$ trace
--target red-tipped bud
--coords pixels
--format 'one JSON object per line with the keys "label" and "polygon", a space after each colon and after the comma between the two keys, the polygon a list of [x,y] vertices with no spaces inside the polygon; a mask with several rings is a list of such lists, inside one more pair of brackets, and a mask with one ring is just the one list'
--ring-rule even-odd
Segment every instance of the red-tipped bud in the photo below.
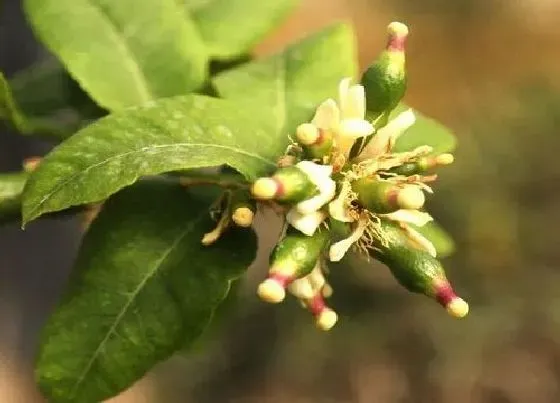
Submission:
{"label": "red-tipped bud", "polygon": [[421,293],[434,299],[444,307],[450,315],[459,318],[466,316],[469,310],[468,304],[462,299],[456,295],[446,276],[444,269],[439,261],[427,252],[412,246],[405,232],[398,225],[382,220],[382,228],[386,240],[384,244],[376,245],[376,249],[373,253],[377,259],[386,264],[398,282],[411,292]]}
{"label": "red-tipped bud", "polygon": [[408,34],[408,28],[402,23],[394,22],[388,25],[388,40],[386,48],[379,57],[366,71],[362,77],[361,82],[366,90],[367,108],[374,119],[382,115],[383,118],[376,127],[382,127],[387,122],[389,114],[397,105],[403,97],[406,90],[407,82],[405,64],[405,45]]}
{"label": "red-tipped bud", "polygon": [[402,209],[412,210],[421,208],[424,204],[425,200],[424,194],[419,187],[412,185],[402,185],[372,177],[367,177],[352,182],[352,189],[358,196],[358,202],[370,211],[383,214],[393,212]]}
{"label": "red-tipped bud", "polygon": [[331,130],[323,129],[319,128],[313,124],[309,123],[306,123],[299,126],[296,131],[296,137],[298,142],[303,148],[308,157],[315,159],[321,159],[326,156],[331,152],[333,145],[333,134]]}
{"label": "red-tipped bud", "polygon": [[435,156],[427,156],[418,158],[416,161],[409,162],[394,168],[390,171],[405,176],[409,176],[423,173],[430,169],[440,166],[451,165],[454,161],[454,156],[449,153],[445,153]]}
{"label": "red-tipped bud", "polygon": [[338,319],[338,315],[330,308],[326,304],[322,295],[319,293],[309,300],[305,301],[305,305],[315,318],[315,323],[318,328],[322,330],[327,331],[331,329],[336,323]]}
{"label": "red-tipped bud", "polygon": [[327,243],[329,235],[326,231],[321,231],[317,232],[312,236],[307,236],[297,231],[292,229],[280,243],[276,246],[271,255],[271,265],[267,279],[259,285],[258,294],[262,300],[273,303],[280,302],[285,298],[285,289],[295,280],[306,276],[310,273],[316,265]]}
{"label": "red-tipped bud", "polygon": [[257,199],[262,200],[275,200],[289,202],[298,202],[310,198],[318,192],[317,186],[311,180],[308,175],[295,165],[278,169],[272,177],[265,177],[257,179],[253,184],[251,191],[252,195]]}

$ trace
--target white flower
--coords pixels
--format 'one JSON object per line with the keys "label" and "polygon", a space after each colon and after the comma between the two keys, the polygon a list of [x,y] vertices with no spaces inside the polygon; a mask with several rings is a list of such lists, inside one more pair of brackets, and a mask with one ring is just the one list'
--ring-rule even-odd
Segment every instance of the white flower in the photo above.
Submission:
{"label": "white flower", "polygon": [[366,111],[365,88],[361,85],[350,85],[352,78],[344,78],[339,85],[339,97],[340,121],[335,138],[335,143],[338,149],[343,155],[347,156],[355,141],[359,138],[371,135],[374,131],[373,125],[365,119]]}
{"label": "white flower", "polygon": [[318,107],[314,116],[311,122],[315,126],[320,129],[327,130],[335,130],[338,128],[340,121],[340,111],[335,101],[329,98],[325,101]]}
{"label": "white flower", "polygon": [[319,194],[300,202],[295,205],[295,209],[302,214],[306,214],[314,212],[318,210],[334,198],[336,191],[336,183],[331,177],[333,169],[331,165],[320,165],[310,161],[302,161],[295,165],[307,175],[311,182],[317,187]]}

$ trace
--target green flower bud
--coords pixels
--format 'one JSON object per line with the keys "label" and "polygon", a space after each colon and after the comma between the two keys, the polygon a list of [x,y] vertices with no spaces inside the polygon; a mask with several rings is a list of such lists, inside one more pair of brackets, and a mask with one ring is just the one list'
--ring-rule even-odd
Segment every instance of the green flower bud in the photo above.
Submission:
{"label": "green flower bud", "polygon": [[422,207],[425,201],[425,197],[422,191],[419,187],[412,185],[401,185],[374,177],[365,177],[352,182],[352,190],[357,193],[359,203],[370,211],[382,214],[393,212],[400,209],[418,209]]}
{"label": "green flower bud", "polygon": [[468,305],[464,300],[457,296],[447,278],[441,263],[427,252],[414,247],[405,233],[397,224],[383,220],[382,227],[386,243],[377,245],[377,249],[372,251],[371,254],[386,265],[387,265],[398,282],[408,290],[415,293],[420,293],[432,298],[445,307],[449,314],[455,317],[464,317],[468,312]]}
{"label": "green flower bud", "polygon": [[311,123],[305,123],[297,127],[296,134],[296,138],[298,142],[302,147],[307,157],[311,159],[321,159],[330,154],[333,146],[333,131],[319,128]]}
{"label": "green flower bud", "polygon": [[432,168],[439,166],[448,165],[454,162],[454,155],[447,153],[436,156],[428,156],[422,157],[413,162],[409,162],[394,168],[389,171],[396,173],[400,175],[409,176],[417,174],[421,174]]}
{"label": "green flower bud", "polygon": [[287,286],[297,279],[310,274],[324,250],[329,240],[329,235],[328,231],[318,231],[312,236],[307,236],[296,230],[290,227],[285,237],[280,241],[271,254],[270,260],[271,264],[268,278],[258,287],[258,294],[264,301],[276,303],[281,302],[285,297],[285,290]]}
{"label": "green flower bud", "polygon": [[378,58],[366,71],[363,75],[361,81],[366,90],[366,94],[367,108],[373,119],[385,114],[384,122],[376,126],[381,127],[386,123],[390,111],[394,109],[403,97],[407,86],[407,81],[405,65],[405,45],[408,34],[408,28],[403,23],[393,22],[388,27],[388,41],[385,49]]}
{"label": "green flower bud", "polygon": [[279,168],[273,176],[260,178],[255,181],[251,189],[251,193],[256,199],[265,200],[276,200],[284,202],[296,203],[307,199],[317,194],[318,190],[317,186],[311,181],[308,175],[296,166],[289,166],[287,167]]}

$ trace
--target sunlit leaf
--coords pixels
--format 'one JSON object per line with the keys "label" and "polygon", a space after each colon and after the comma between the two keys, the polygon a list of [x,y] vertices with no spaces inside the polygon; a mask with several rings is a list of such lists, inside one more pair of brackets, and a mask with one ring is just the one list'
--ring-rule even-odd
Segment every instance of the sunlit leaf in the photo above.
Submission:
{"label": "sunlit leaf", "polygon": [[121,109],[127,106],[141,104],[161,97],[179,95],[199,88],[206,78],[208,60],[205,47],[195,25],[183,11],[177,0],[138,1],[134,0],[25,0],[24,4],[27,16],[36,34],[63,63],[72,75],[97,103],[109,110]]}

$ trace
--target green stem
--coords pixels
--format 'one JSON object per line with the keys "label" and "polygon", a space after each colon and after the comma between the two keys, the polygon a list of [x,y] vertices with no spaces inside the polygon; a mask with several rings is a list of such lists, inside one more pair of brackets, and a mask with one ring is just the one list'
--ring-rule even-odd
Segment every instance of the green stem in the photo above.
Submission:
{"label": "green stem", "polygon": [[[25,184],[30,174],[27,172],[17,172],[0,174],[0,225],[21,220],[21,207],[22,195]],[[227,173],[223,174],[211,173],[207,174],[199,173],[181,172],[178,181],[185,186],[193,186],[210,185],[233,189],[248,189],[249,184],[240,174]],[[88,206],[82,206],[47,215],[50,217],[54,216],[58,217],[83,211]]]}

